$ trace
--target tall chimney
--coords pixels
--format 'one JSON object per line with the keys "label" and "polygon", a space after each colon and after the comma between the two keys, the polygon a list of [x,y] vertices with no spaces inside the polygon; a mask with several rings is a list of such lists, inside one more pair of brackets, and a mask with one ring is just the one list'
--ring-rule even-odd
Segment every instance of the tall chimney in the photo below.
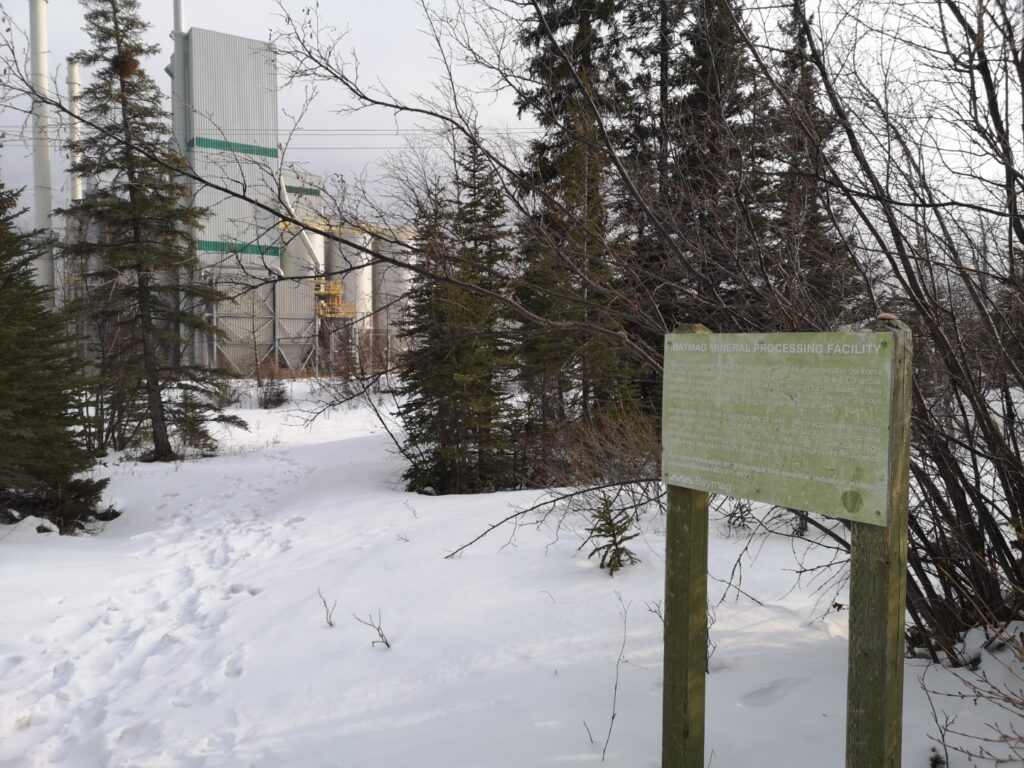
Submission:
{"label": "tall chimney", "polygon": [[184,29],[184,0],[174,0],[174,31],[173,38],[174,42],[172,88],[172,128],[178,151],[183,156],[187,153],[187,114],[188,92],[186,81],[186,45]]}
{"label": "tall chimney", "polygon": [[[51,232],[52,200],[50,145],[49,106],[45,100],[48,96],[48,49],[46,0],[30,0],[30,12],[31,78],[33,89],[36,95],[32,111],[33,200],[34,227],[47,233]],[[37,259],[37,281],[45,288],[54,289],[53,253],[48,250]]]}
{"label": "tall chimney", "polygon": [[[81,137],[80,106],[81,86],[80,65],[75,61],[69,58],[67,62],[67,82],[70,111],[69,139],[74,143],[79,141]],[[71,179],[71,195],[72,201],[80,201],[83,196],[83,180],[78,173],[72,172]],[[71,157],[72,166],[77,165],[81,158],[81,152],[72,148]]]}

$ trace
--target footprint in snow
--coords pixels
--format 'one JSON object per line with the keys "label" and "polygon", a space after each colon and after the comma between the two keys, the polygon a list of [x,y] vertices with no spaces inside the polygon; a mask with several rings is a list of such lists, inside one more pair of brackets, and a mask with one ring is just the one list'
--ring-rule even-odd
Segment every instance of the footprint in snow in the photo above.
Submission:
{"label": "footprint in snow", "polygon": [[123,727],[113,733],[110,740],[117,746],[125,746],[140,745],[144,743],[159,743],[160,729],[157,724],[146,721],[139,721]]}
{"label": "footprint in snow", "polygon": [[244,670],[243,669],[240,653],[235,653],[226,660],[223,666],[223,674],[230,678],[237,678],[241,676]]}
{"label": "footprint in snow", "polygon": [[100,695],[91,701],[87,707],[82,708],[81,712],[75,717],[76,725],[84,732],[89,732],[94,731],[100,727],[106,719],[108,714],[108,697],[105,695]]}
{"label": "footprint in snow", "polygon": [[64,661],[54,666],[52,674],[54,683],[54,690],[62,687],[68,683],[75,672],[75,665],[70,661]]}
{"label": "footprint in snow", "polygon": [[207,562],[210,567],[217,569],[222,568],[229,563],[231,551],[228,545],[225,542],[221,542],[208,552],[207,558]]}
{"label": "footprint in snow", "polygon": [[205,689],[200,683],[194,682],[181,688],[172,696],[171,701],[172,706],[179,708],[189,708],[193,706],[198,706],[211,703],[216,697],[214,692]]}
{"label": "footprint in snow", "polygon": [[24,657],[19,655],[11,655],[0,660],[0,679],[5,679],[8,677],[20,666],[24,659]]}
{"label": "footprint in snow", "polygon": [[245,592],[252,596],[258,595],[264,590],[260,587],[256,587],[243,584],[236,583],[232,584],[225,590],[224,599],[228,599],[233,596]]}
{"label": "footprint in snow", "polygon": [[739,698],[738,705],[746,707],[767,707],[781,700],[798,687],[807,682],[809,678],[803,677],[787,677],[777,679],[749,691]]}

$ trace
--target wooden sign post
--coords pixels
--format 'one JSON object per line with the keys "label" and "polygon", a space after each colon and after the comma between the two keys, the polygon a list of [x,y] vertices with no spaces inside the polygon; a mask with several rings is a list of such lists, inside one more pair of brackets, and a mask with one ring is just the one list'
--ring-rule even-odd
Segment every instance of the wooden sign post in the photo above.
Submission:
{"label": "wooden sign post", "polygon": [[666,337],[663,412],[663,478],[668,487],[662,768],[704,768],[704,706],[707,659],[707,593],[708,493],[718,493],[850,520],[852,530],[846,768],[900,768],[906,578],[911,365],[911,334],[906,326],[891,321],[856,333],[794,334],[713,334],[702,326],[688,326]]}

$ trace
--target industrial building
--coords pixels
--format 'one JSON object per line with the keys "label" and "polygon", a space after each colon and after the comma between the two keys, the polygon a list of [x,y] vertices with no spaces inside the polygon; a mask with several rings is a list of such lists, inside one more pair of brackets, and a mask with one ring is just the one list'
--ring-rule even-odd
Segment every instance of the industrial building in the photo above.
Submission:
{"label": "industrial building", "polygon": [[[196,233],[198,269],[191,278],[210,282],[230,297],[202,309],[222,335],[191,339],[186,354],[188,363],[249,374],[258,367],[341,372],[379,368],[389,363],[411,275],[410,271],[375,259],[376,253],[401,260],[409,258],[408,233],[403,237],[362,226],[342,228],[324,209],[323,178],[285,163],[279,143],[277,57],[269,43],[199,28],[184,29],[182,0],[174,0],[174,53],[169,67],[174,140],[199,180],[188,180],[189,195],[210,213]],[[35,194],[37,225],[49,229],[49,152],[45,134],[48,117],[45,105],[36,105],[34,125],[37,130]],[[46,82],[46,0],[31,0],[33,70]],[[39,267],[39,278],[53,288],[55,281],[52,259]],[[74,109],[78,73],[69,66],[69,96]],[[73,195],[81,195],[81,180],[72,180]],[[337,235],[344,243],[319,234]],[[294,221],[319,230],[311,232]]]}

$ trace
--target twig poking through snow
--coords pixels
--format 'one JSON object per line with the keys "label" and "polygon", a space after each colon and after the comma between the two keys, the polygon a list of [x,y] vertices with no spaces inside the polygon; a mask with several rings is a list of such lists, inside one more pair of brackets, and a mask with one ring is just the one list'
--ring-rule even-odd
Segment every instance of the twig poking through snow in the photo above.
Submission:
{"label": "twig poking through snow", "polygon": [[615,683],[614,683],[611,713],[608,729],[603,747],[601,761],[605,762],[606,754],[611,739],[614,722],[617,716],[617,697],[621,667],[624,660],[624,654],[627,638],[627,623],[630,604],[624,603],[620,592],[615,593],[622,608],[623,634],[622,641],[616,665]]}
{"label": "twig poking through snow", "polygon": [[372,641],[371,646],[380,644],[390,650],[391,644],[383,630],[381,624],[381,614],[379,610],[375,620],[371,612],[366,620],[361,619],[357,615],[353,614],[353,616],[358,622],[375,630],[378,636],[377,640]]}
{"label": "twig poking through snow", "polygon": [[319,588],[317,590],[325,611],[325,618],[328,628],[334,628],[333,618],[333,614],[337,604],[337,600],[336,598],[332,606],[328,608],[326,599]]}

